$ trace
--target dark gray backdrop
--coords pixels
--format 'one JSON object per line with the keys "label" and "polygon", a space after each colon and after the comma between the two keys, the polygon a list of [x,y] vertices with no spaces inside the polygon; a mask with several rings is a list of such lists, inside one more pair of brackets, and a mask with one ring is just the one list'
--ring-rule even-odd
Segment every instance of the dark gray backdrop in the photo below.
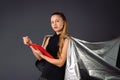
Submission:
{"label": "dark gray backdrop", "polygon": [[53,34],[53,32],[50,25],[50,14],[56,11],[59,11],[64,13],[67,18],[68,22],[68,25],[69,33],[73,36],[77,38],[92,42],[97,41],[104,41],[113,39],[119,36],[120,36],[120,11],[119,13],[120,7],[120,3],[116,0],[87,0],[89,1],[83,0],[30,0],[18,0],[14,1],[1,1],[0,4],[0,80],[37,80],[39,76],[39,72],[36,68],[34,64],[35,60],[36,60],[31,51],[28,47],[23,45],[22,38],[23,36],[27,35],[36,43],[42,43],[42,42],[44,35],[49,34]]}

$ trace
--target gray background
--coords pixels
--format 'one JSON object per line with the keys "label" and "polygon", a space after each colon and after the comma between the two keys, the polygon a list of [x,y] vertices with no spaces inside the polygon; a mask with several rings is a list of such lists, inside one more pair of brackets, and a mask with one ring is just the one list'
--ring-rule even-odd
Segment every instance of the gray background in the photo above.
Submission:
{"label": "gray background", "polygon": [[119,10],[120,10],[119,0],[91,0],[85,1],[87,0],[30,0],[18,0],[14,1],[11,0],[7,1],[0,1],[0,80],[38,80],[39,76],[39,72],[36,68],[34,64],[36,59],[35,58],[32,54],[31,50],[26,46],[24,46],[22,41],[22,37],[26,35],[30,36],[34,43],[40,43],[41,45],[44,35],[49,34],[53,34],[53,32],[50,25],[50,14],[56,11],[59,11],[64,13],[67,18],[68,22],[68,25],[69,33],[73,36],[77,38],[92,42],[97,41],[104,41],[113,39],[119,36],[120,36],[120,14]]}

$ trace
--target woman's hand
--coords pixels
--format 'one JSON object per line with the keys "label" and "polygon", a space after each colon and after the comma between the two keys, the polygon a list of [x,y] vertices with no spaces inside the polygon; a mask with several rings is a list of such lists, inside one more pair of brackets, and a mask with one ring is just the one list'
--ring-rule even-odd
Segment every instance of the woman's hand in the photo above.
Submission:
{"label": "woman's hand", "polygon": [[32,44],[32,43],[31,39],[27,36],[24,36],[23,39],[23,43],[26,45]]}
{"label": "woman's hand", "polygon": [[[43,55],[40,51],[35,49],[31,46],[30,47],[35,57],[40,60],[42,57],[41,56]],[[23,43],[26,45],[32,44],[32,42],[30,38],[28,36],[24,36],[23,39]]]}
{"label": "woman's hand", "polygon": [[35,56],[39,59],[43,58],[44,56],[40,50],[36,49],[34,49],[31,45],[30,47],[32,50]]}

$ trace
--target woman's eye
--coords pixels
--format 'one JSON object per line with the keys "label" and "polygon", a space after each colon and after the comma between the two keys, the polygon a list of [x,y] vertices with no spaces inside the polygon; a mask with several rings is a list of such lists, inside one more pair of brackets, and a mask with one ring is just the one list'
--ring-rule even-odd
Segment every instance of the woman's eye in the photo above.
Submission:
{"label": "woman's eye", "polygon": [[59,22],[59,20],[55,21],[58,22]]}
{"label": "woman's eye", "polygon": [[52,25],[54,22],[51,22]]}

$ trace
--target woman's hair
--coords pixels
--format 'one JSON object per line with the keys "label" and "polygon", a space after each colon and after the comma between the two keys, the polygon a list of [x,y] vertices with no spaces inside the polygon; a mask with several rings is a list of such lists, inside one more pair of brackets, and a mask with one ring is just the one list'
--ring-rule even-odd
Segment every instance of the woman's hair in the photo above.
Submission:
{"label": "woman's hair", "polygon": [[56,13],[51,14],[51,16],[55,15],[59,15],[63,20],[64,21],[63,26],[63,28],[60,36],[58,45],[59,45],[58,58],[61,56],[63,46],[64,42],[65,35],[67,34],[67,22],[66,18],[63,13],[59,12],[54,12]]}

